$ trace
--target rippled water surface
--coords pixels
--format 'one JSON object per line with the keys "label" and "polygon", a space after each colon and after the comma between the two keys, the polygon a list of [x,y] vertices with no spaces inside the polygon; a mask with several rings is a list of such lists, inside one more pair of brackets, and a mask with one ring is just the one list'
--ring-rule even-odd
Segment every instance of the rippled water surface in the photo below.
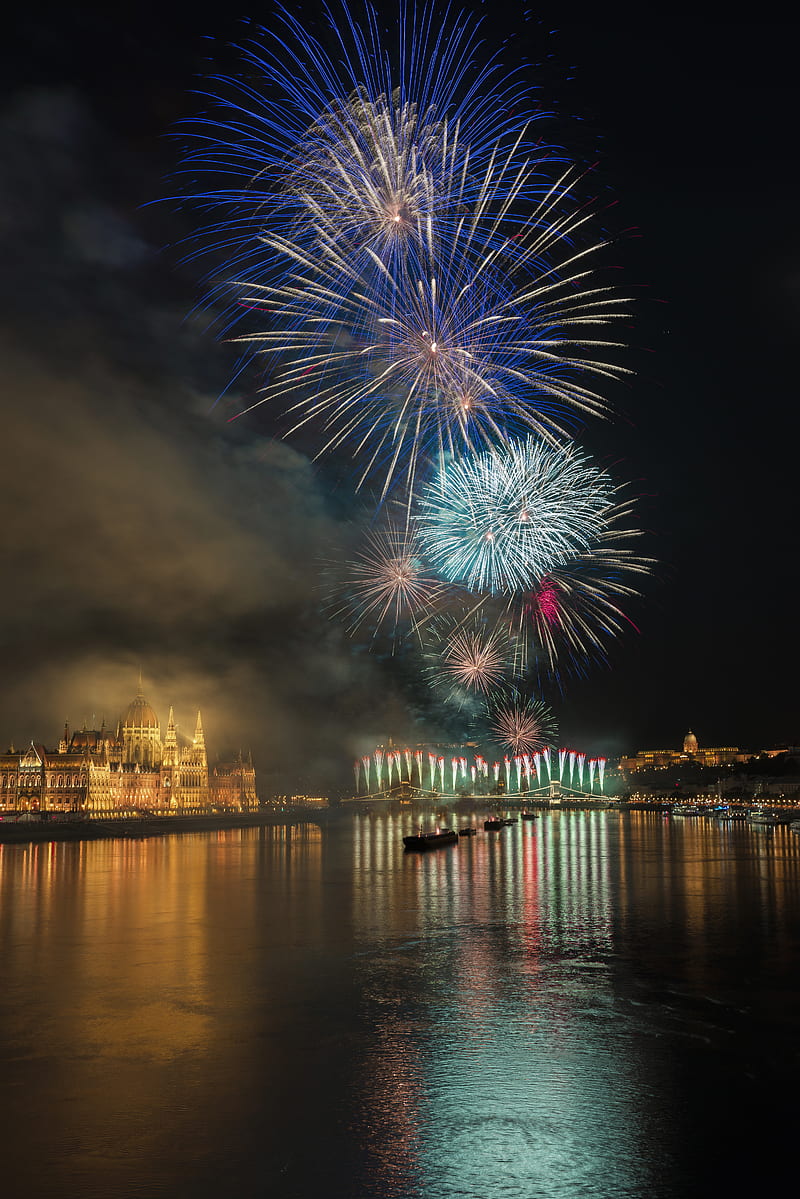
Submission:
{"label": "rippled water surface", "polygon": [[411,815],[365,814],[306,824],[148,839],[0,847],[0,1176],[8,1196],[150,1197],[391,1197],[503,1199],[712,1195],[794,1183],[800,1060],[800,838],[787,831],[601,810],[544,812],[540,819],[477,836],[426,854],[403,854],[401,836],[411,830]]}

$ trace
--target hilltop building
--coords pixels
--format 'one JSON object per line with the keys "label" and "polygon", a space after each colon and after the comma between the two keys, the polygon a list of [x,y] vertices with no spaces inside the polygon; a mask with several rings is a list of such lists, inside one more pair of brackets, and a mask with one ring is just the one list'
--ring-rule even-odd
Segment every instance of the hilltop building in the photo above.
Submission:
{"label": "hilltop building", "polygon": [[657,768],[665,768],[687,762],[694,762],[706,766],[721,766],[749,760],[750,754],[741,753],[738,747],[720,747],[701,749],[695,734],[690,729],[684,738],[682,750],[642,750],[633,756],[621,757],[619,761],[619,769],[624,772],[632,772]]}
{"label": "hilltop building", "polygon": [[0,811],[82,811],[96,814],[135,810],[163,813],[201,813],[218,809],[246,811],[258,809],[253,761],[241,755],[209,767],[201,716],[198,710],[193,737],[187,738],[179,732],[171,707],[163,739],[158,716],[142,694],[141,686],[113,731],[102,724],[100,729],[85,729],[71,733],[67,723],[55,752],[34,741],[21,753],[12,747],[0,757]]}

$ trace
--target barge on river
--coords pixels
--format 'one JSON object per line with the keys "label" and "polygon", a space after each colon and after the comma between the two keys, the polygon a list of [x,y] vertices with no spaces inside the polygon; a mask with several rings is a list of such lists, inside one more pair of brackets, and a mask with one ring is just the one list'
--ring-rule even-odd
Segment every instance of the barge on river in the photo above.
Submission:
{"label": "barge on river", "polygon": [[425,850],[454,843],[458,840],[458,835],[455,831],[447,829],[438,830],[403,836],[404,847],[408,850]]}

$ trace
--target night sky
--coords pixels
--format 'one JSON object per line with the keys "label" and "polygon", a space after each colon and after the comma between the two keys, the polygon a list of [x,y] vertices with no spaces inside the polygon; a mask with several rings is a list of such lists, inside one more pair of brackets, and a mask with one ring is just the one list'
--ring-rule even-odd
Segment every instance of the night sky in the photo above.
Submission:
{"label": "night sky", "polygon": [[[190,231],[189,216],[162,202],[177,163],[174,124],[198,108],[191,92],[210,57],[230,68],[236,60],[225,44],[243,39],[240,15],[204,4],[166,4],[20,10],[16,39],[6,39],[2,78],[0,211],[3,434],[0,742],[56,741],[62,721],[114,720],[132,695],[141,664],[147,695],[164,717],[171,701],[186,732],[202,705],[211,747],[251,745],[268,789],[323,783],[385,736],[415,737],[425,714],[393,664],[361,653],[317,609],[317,564],[341,542],[348,500],[336,466],[313,467],[299,443],[276,441],[265,410],[228,424],[258,386],[251,376],[217,405],[236,358],[191,311],[199,295],[199,269],[181,262],[177,243]],[[589,164],[603,227],[614,236],[622,288],[637,298],[627,363],[637,376],[611,393],[617,420],[585,428],[582,443],[635,485],[645,537],[639,548],[660,563],[630,615],[639,628],[612,647],[609,668],[594,667],[553,699],[565,743],[607,754],[678,745],[690,726],[701,744],[757,748],[800,742],[795,649],[797,388],[793,362],[800,305],[793,26],[638,17],[585,20],[548,8],[492,5],[492,33],[508,29],[508,63],[530,59],[563,145]],[[240,13],[267,24],[270,6],[254,5]]]}

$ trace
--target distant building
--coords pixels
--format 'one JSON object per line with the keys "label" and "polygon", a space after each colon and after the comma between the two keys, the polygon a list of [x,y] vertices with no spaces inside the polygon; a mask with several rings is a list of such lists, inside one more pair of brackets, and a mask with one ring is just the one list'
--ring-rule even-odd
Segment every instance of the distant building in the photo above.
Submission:
{"label": "distant building", "polygon": [[140,689],[113,731],[104,727],[71,733],[67,724],[56,751],[34,742],[21,753],[12,747],[0,757],[0,811],[82,811],[95,814],[134,810],[169,813],[207,812],[216,809],[247,811],[258,808],[254,769],[250,758],[238,757],[209,767],[201,716],[198,711],[193,738],[188,738],[179,733],[171,707],[163,740],[158,718]]}
{"label": "distant building", "polygon": [[277,806],[284,807],[296,807],[318,809],[329,807],[329,798],[326,796],[313,796],[302,794],[297,795],[277,795],[273,797],[272,803]]}
{"label": "distant building", "polygon": [[690,729],[684,738],[682,751],[674,750],[639,750],[635,756],[620,757],[619,769],[624,772],[633,772],[650,769],[670,767],[685,762],[694,762],[706,766],[715,766],[726,765],[749,760],[750,755],[740,753],[738,747],[720,747],[700,749],[696,735]]}

